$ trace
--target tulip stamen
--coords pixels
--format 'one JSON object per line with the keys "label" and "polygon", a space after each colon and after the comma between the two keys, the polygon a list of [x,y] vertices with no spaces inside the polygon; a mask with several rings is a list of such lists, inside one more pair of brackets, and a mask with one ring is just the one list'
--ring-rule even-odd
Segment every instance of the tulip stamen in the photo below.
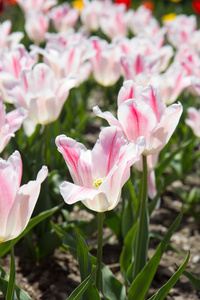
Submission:
{"label": "tulip stamen", "polygon": [[105,177],[101,178],[95,178],[94,183],[93,181],[93,186],[96,188],[98,188],[102,183],[105,178]]}

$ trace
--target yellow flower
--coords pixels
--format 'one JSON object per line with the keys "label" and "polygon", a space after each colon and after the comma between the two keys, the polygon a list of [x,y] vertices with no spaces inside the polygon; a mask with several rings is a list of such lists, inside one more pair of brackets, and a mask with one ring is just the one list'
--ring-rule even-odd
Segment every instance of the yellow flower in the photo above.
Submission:
{"label": "yellow flower", "polygon": [[176,15],[176,14],[172,12],[173,13],[166,14],[162,16],[162,22],[165,22],[175,19]]}
{"label": "yellow flower", "polygon": [[182,1],[183,0],[170,0],[171,2],[178,3]]}
{"label": "yellow flower", "polygon": [[80,14],[82,10],[84,5],[83,0],[75,0],[72,2],[72,6],[78,9],[79,13]]}

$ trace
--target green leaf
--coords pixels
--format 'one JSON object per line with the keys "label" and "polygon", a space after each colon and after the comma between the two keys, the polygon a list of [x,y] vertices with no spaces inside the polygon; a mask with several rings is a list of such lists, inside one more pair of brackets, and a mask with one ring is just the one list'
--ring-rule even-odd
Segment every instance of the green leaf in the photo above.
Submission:
{"label": "green leaf", "polygon": [[[171,250],[178,254],[180,256],[184,258],[185,258],[185,254],[176,248],[174,247],[169,243],[167,247]],[[161,242],[163,239],[163,237],[157,233],[155,232],[150,232],[149,238],[150,237],[151,239],[151,237],[156,239],[157,241]]]}
{"label": "green leaf", "polygon": [[77,242],[78,258],[79,268],[81,276],[81,281],[82,281],[91,273],[92,269],[92,264],[90,258],[89,259],[88,247],[85,241],[80,235],[76,230]]}
{"label": "green leaf", "polygon": [[[60,209],[63,205],[59,205],[61,206],[57,206],[51,209],[41,213],[37,216],[31,219],[28,224],[26,228],[18,237],[14,239],[14,244],[15,244],[23,237],[35,226],[43,220],[49,217]],[[2,243],[1,246],[1,257],[5,255],[11,248],[11,244],[9,240],[8,242]]]}
{"label": "green leaf", "polygon": [[138,223],[135,223],[131,229],[129,231],[124,240],[124,244],[120,257],[120,261],[121,271],[123,275],[125,278],[126,280],[126,273],[133,259],[133,245],[137,229]]}
{"label": "green leaf", "polygon": [[[92,282],[96,273],[97,269],[97,268],[76,288],[67,299],[68,300],[77,300],[81,298],[81,297],[88,288]],[[98,300],[98,298],[96,299]]]}
{"label": "green leaf", "polygon": [[128,292],[128,300],[136,299],[139,300],[143,300],[145,297],[147,293],[151,283],[153,279],[157,269],[162,256],[168,244],[171,237],[178,226],[181,220],[183,215],[183,211],[182,210],[169,229],[162,241],[157,248],[154,254],[150,260],[149,260],[145,266],[132,283]]}
{"label": "green leaf", "polygon": [[127,234],[132,227],[132,226],[134,223],[134,219],[132,207],[131,201],[133,201],[130,199],[124,199],[124,207],[122,217],[121,228],[122,226],[122,234],[123,238],[125,238]]}
{"label": "green leaf", "polygon": [[[89,256],[88,247],[85,241],[80,235],[76,229],[77,241],[78,259],[80,273],[81,275],[81,281],[84,281],[91,272],[92,270],[92,264]],[[90,285],[90,286],[84,294],[83,293],[82,300],[93,300],[94,294],[96,289],[96,291],[99,296],[98,290],[97,290],[95,285]]]}
{"label": "green leaf", "polygon": [[[107,266],[102,263],[102,276],[103,280],[102,284],[103,288],[102,292],[105,299],[108,300],[125,300],[126,298],[126,289],[124,285],[114,276],[112,272]],[[92,264],[96,266],[97,261],[96,257],[95,257],[91,255],[90,257],[92,262]]]}
{"label": "green leaf", "polygon": [[13,299],[14,292],[15,280],[15,267],[14,250],[14,243],[12,239],[11,246],[11,257],[10,274],[8,284],[6,295],[6,300],[10,300]]}
{"label": "green leaf", "polygon": [[72,228],[72,225],[69,225],[65,228],[64,229],[57,225],[52,222],[51,223],[51,224],[57,235],[61,238],[63,246],[64,246],[66,250],[70,251],[70,253],[75,257],[73,258],[77,259],[77,253],[76,240],[71,232]]}
{"label": "green leaf", "polygon": [[[109,210],[111,211],[106,212],[105,217],[105,222],[104,220],[105,225],[111,229],[116,235],[120,240],[121,230],[121,222],[120,218],[114,210]],[[97,219],[96,217],[95,219]]]}
{"label": "green leaf", "polygon": [[[193,275],[189,272],[184,270],[183,273],[184,277],[185,275],[197,289],[200,290],[200,279]],[[178,269],[179,267],[175,264]]]}
{"label": "green leaf", "polygon": [[[0,282],[0,289],[2,292],[5,297],[6,295],[8,284],[9,276],[5,270],[0,266],[0,271],[1,275]],[[32,298],[23,290],[17,285],[15,283],[14,289],[15,287],[15,295],[14,299],[19,300],[32,300]]]}
{"label": "green leaf", "polygon": [[189,260],[190,254],[189,252],[186,258],[183,263],[173,276],[169,279],[167,283],[160,288],[157,293],[152,296],[149,300],[161,300],[165,299],[166,296],[175,284],[183,272]]}
{"label": "green leaf", "polygon": [[126,291],[125,287],[113,274],[109,268],[104,265],[102,265],[102,271],[103,283],[102,281],[103,289],[103,294],[106,299],[107,300],[125,300],[126,298]]}
{"label": "green leaf", "polygon": [[189,146],[191,142],[192,144],[194,140],[192,139],[187,141],[186,142],[172,152],[170,154],[167,158],[165,156],[165,159],[159,164],[158,165],[156,169],[156,178],[159,178],[167,167],[168,167],[170,163],[176,155],[182,151]]}

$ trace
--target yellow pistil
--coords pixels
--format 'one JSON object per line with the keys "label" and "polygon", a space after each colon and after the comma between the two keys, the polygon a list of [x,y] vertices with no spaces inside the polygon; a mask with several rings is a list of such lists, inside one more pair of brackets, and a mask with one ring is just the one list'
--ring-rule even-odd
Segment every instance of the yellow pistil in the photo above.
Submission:
{"label": "yellow pistil", "polygon": [[106,177],[102,178],[95,178],[94,183],[93,181],[93,186],[96,188],[98,188],[102,183],[105,178]]}
{"label": "yellow pistil", "polygon": [[0,237],[0,243],[3,242],[3,238]]}

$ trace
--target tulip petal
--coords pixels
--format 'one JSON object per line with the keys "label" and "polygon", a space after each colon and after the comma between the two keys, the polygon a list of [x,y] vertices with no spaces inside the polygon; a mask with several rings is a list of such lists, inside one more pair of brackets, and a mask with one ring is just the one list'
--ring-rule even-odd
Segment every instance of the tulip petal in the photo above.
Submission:
{"label": "tulip petal", "polygon": [[108,122],[110,126],[116,126],[121,129],[122,129],[122,128],[119,122],[109,111],[103,112],[101,110],[98,106],[94,106],[96,107],[93,107],[93,111],[97,116],[102,118],[106,120],[108,121],[106,122]]}
{"label": "tulip petal", "polygon": [[118,203],[120,199],[121,191],[122,188],[126,181],[129,179],[130,175],[130,168],[134,163],[140,159],[140,154],[144,151],[145,145],[145,141],[144,137],[141,137],[137,140],[138,144],[135,144],[132,142],[127,145],[122,146],[121,149],[118,159],[115,163],[115,165],[104,181],[102,183],[99,188],[99,190],[104,191],[107,196],[109,200],[109,210],[113,209]]}
{"label": "tulip petal", "polygon": [[120,90],[118,96],[118,107],[124,102],[127,100],[132,99],[137,99],[141,93],[142,89],[143,89],[142,86],[137,86],[133,80],[126,80],[123,84],[123,85]]}
{"label": "tulip petal", "polygon": [[178,124],[180,118],[183,110],[181,103],[177,104],[174,104],[166,108],[164,115],[162,117],[160,122],[152,133],[149,144],[151,146],[147,150],[145,154],[153,154],[160,151],[168,142]]}
{"label": "tulip petal", "polygon": [[[56,138],[56,144],[58,148],[58,150],[63,156],[69,169],[70,173],[75,184],[82,185],[84,185],[84,182],[87,182],[87,187],[90,183],[91,186],[91,168],[90,166],[91,162],[90,154],[90,150],[87,150],[83,144],[79,143],[78,143],[74,140],[65,136],[66,135],[61,135]],[[82,163],[81,161],[79,162],[81,156],[82,154]],[[87,155],[83,153],[88,152]]]}
{"label": "tulip petal", "polygon": [[14,203],[18,189],[19,189],[21,180],[22,172],[22,164],[21,157],[18,151],[15,151],[8,159],[7,161],[4,160],[0,158],[0,213],[0,238],[5,235],[4,234],[6,229],[7,220],[10,210]]}
{"label": "tulip petal", "polygon": [[107,127],[103,129],[100,133],[99,138],[96,143],[92,151],[92,173],[94,177],[101,178],[106,177],[109,173],[118,160],[120,151],[123,146],[127,144],[127,141],[124,139],[123,134],[120,130],[113,126],[114,127]]}
{"label": "tulip petal", "polygon": [[67,182],[63,182],[60,186],[60,192],[64,199],[64,200],[67,204],[71,204],[75,203],[79,201],[83,201],[84,205],[88,207],[88,208],[92,210],[101,212],[105,211],[109,208],[109,204],[106,196],[103,192],[98,190],[99,189],[92,189],[80,186]]}
{"label": "tulip petal", "polygon": [[145,136],[146,143],[146,147],[149,143],[150,135],[153,129],[155,128],[156,124],[156,119],[150,106],[145,103],[145,101],[139,100],[133,100],[131,99],[124,102],[119,106],[118,111],[118,118],[121,125],[123,129],[123,131],[128,141],[134,141],[136,142],[138,137],[143,136]]}
{"label": "tulip petal", "polygon": [[48,174],[48,170],[46,166],[43,166],[41,170],[38,173],[37,177],[35,181],[30,181],[26,184],[20,187],[16,196],[15,202],[14,203],[11,209],[8,217],[8,221],[6,226],[6,230],[5,234],[4,241],[12,239],[18,236],[24,230],[27,225],[29,221],[33,211],[40,192],[41,184],[44,181]]}

